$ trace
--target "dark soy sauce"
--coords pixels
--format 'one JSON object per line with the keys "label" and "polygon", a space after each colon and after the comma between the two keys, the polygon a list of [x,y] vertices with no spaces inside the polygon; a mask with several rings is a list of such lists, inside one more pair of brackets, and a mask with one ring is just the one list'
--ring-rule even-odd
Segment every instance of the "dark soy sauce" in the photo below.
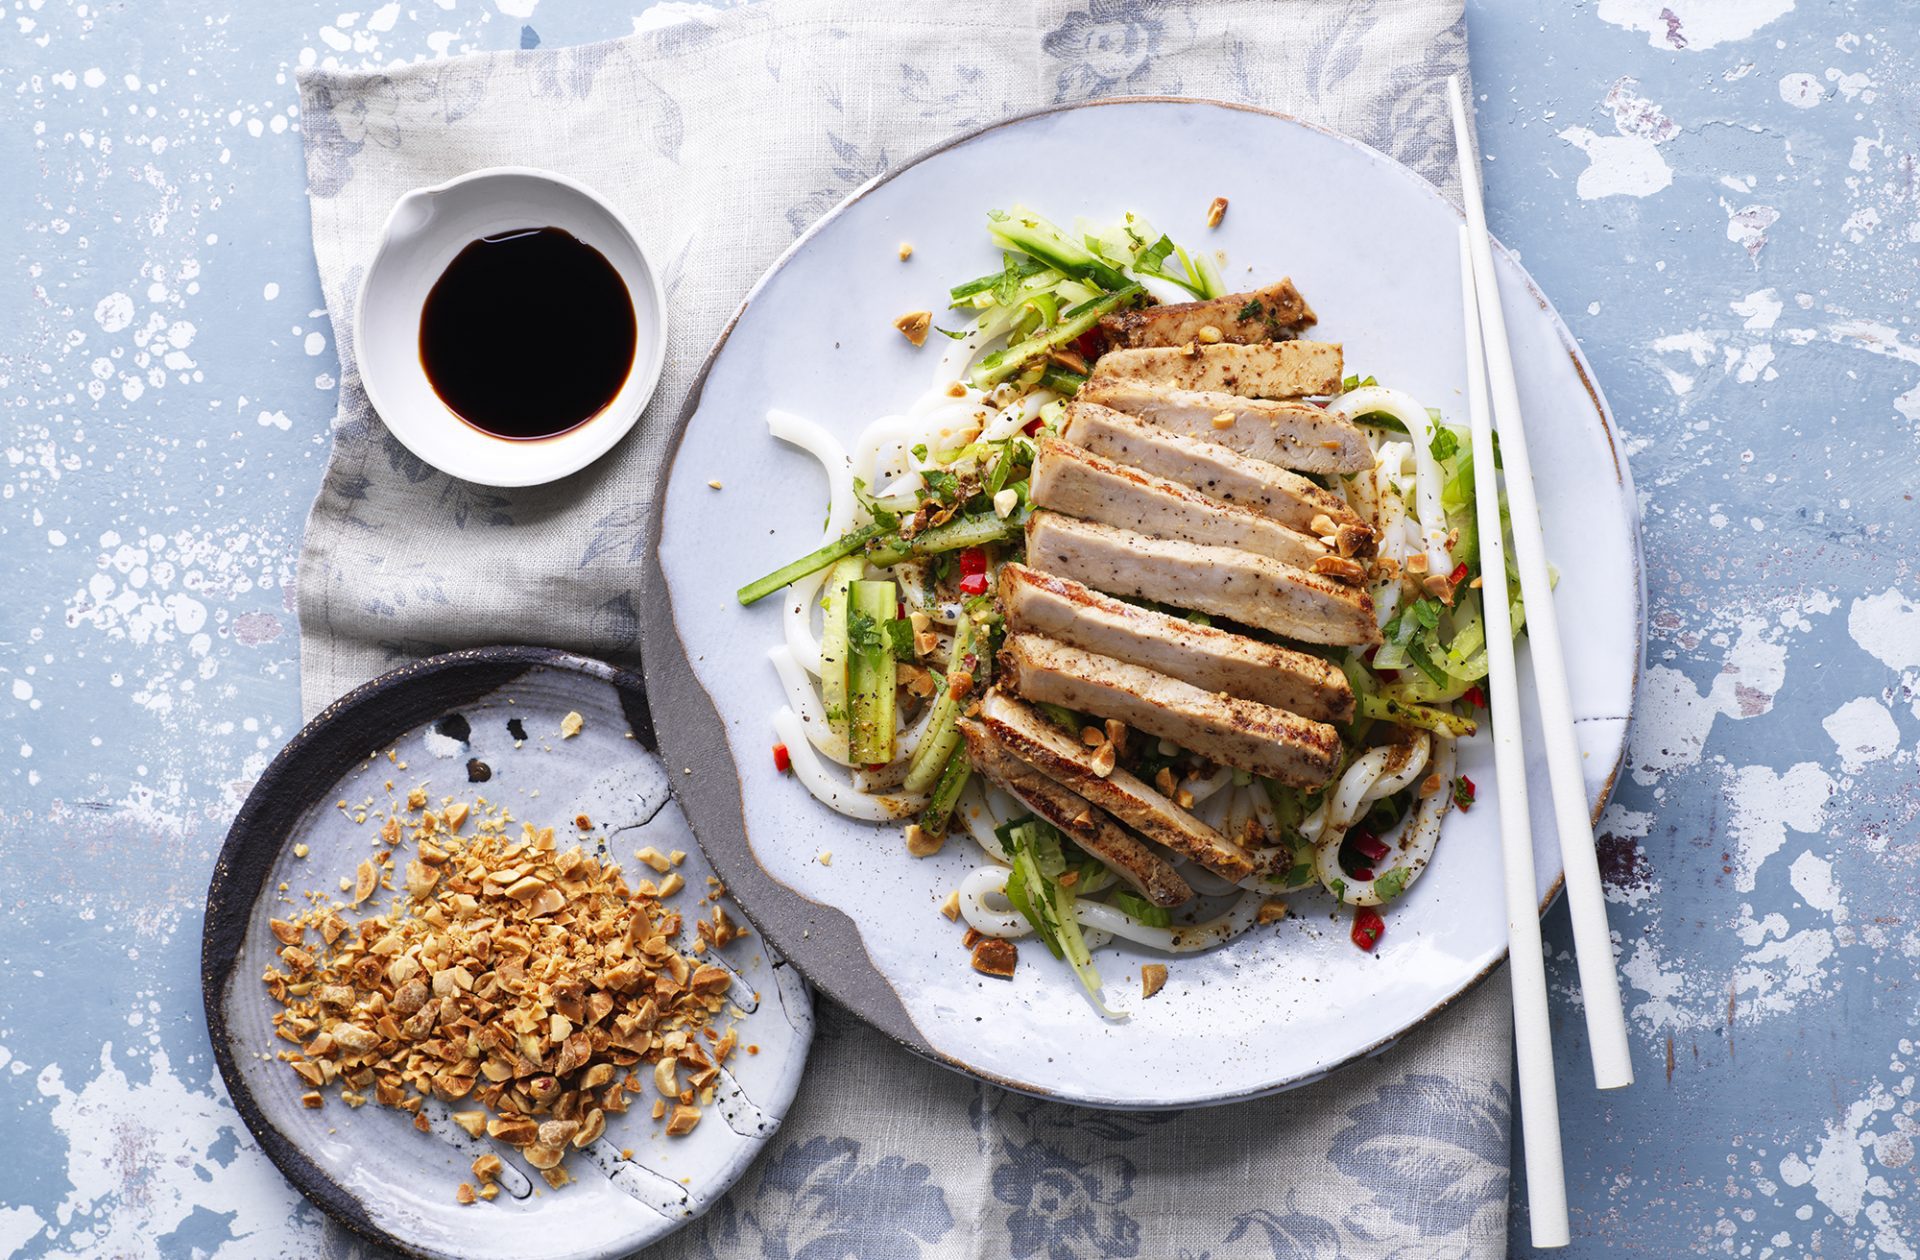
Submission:
{"label": "dark soy sauce", "polygon": [[456,256],[430,290],[421,314],[419,356],[434,391],[458,416],[485,433],[512,441],[555,437],[587,422],[610,405],[625,383],[635,358],[636,324],[632,300],[618,272],[600,252],[558,227],[516,229],[473,241]]}

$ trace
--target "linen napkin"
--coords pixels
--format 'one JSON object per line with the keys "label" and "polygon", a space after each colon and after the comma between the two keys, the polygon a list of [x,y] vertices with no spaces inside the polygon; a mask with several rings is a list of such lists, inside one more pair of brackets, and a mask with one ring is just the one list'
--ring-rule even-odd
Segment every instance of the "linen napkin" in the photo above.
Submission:
{"label": "linen napkin", "polygon": [[[460,646],[507,641],[554,644],[629,663],[637,650],[638,575],[668,435],[700,360],[753,281],[802,230],[853,190],[936,140],[1039,106],[1124,94],[1207,95],[1284,110],[1360,138],[1455,192],[1444,78],[1467,67],[1461,0],[979,0],[963,5],[892,5],[853,0],[772,0],[727,8],[674,4],[627,39],[574,48],[468,56],[371,73],[305,72],[300,78],[315,254],[343,368],[331,460],[305,536],[298,587],[305,708],[314,713],[343,690],[405,660]],[[1108,1257],[1477,1257],[1505,1254],[1510,1115],[1507,992],[1496,980],[1384,1057],[1275,1099],[1180,1114],[1107,1114],[1022,1098],[918,1060],[824,1001],[811,1067],[780,1135],[724,1203],[649,1255],[887,1260],[942,1257],[1090,1260]],[[673,329],[660,388],[637,430],[593,468],[549,487],[499,491],[453,480],[424,465],[387,433],[358,384],[351,307],[389,207],[405,191],[487,165],[545,166],[582,180],[619,204],[664,277]]]}

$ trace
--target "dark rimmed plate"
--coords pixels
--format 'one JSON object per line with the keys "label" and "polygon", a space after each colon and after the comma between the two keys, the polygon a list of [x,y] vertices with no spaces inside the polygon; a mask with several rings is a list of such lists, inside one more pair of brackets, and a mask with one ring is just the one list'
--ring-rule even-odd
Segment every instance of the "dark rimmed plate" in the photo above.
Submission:
{"label": "dark rimmed plate", "polygon": [[[592,819],[587,838],[630,866],[636,849],[684,850],[689,900],[713,873],[679,810],[639,677],[597,661],[544,648],[498,647],[455,652],[402,667],[347,694],[308,724],[263,773],[232,825],[210,881],[201,970],[208,1023],[221,1077],[251,1132],[284,1175],[331,1216],[372,1240],[412,1255],[463,1260],[591,1260],[626,1255],[682,1226],[726,1192],[775,1132],[798,1086],[814,1026],[805,983],[755,937],[729,947],[722,961],[733,967],[741,1033],[760,1053],[736,1057],[715,1105],[691,1136],[668,1140],[640,1101],[627,1116],[611,1118],[604,1139],[568,1159],[576,1182],[554,1193],[508,1147],[469,1138],[447,1118],[453,1108],[429,1104],[433,1133],[418,1133],[405,1113],[370,1105],[351,1110],[330,1090],[325,1108],[309,1111],[298,1101],[307,1088],[275,1054],[285,1048],[270,1023],[275,1006],[258,979],[279,948],[267,925],[306,889],[334,890],[368,853],[378,823],[355,824],[354,805],[424,785],[432,798],[484,796],[530,821]],[[461,1207],[453,1196],[475,1157],[489,1149],[505,1160],[504,1193],[493,1202]],[[560,722],[571,711],[585,719],[577,736],[562,738]]]}
{"label": "dark rimmed plate", "polygon": [[[813,801],[767,754],[784,691],[764,655],[781,640],[781,599],[739,608],[734,588],[817,546],[826,485],[813,458],[761,434],[760,417],[776,406],[815,419],[848,444],[872,418],[905,410],[930,384],[943,337],[916,352],[891,327],[900,312],[946,307],[946,285],[1000,265],[985,232],[987,211],[1024,202],[1062,222],[1137,212],[1187,245],[1225,250],[1228,285],[1293,277],[1320,313],[1320,335],[1345,341],[1348,365],[1464,420],[1456,209],[1421,177],[1357,142],[1281,115],[1208,101],[1134,98],[1040,111],[953,140],[898,167],[841,203],[764,276],[710,356],[685,409],[655,528],[642,628],[649,687],[677,719],[662,739],[671,762],[694,770],[685,799],[694,825],[747,912],[819,987],[907,1047],[956,1068],[1036,1094],[1106,1107],[1172,1107],[1224,1102],[1298,1086],[1389,1046],[1488,976],[1506,952],[1495,810],[1452,815],[1430,870],[1391,910],[1381,949],[1366,956],[1347,943],[1348,920],[1322,895],[1296,895],[1294,916],[1209,953],[1173,960],[1172,979],[1153,1002],[1138,1001],[1138,967],[1153,955],[1122,945],[1100,952],[1111,995],[1133,1007],[1127,1022],[1104,1021],[1081,999],[1071,972],[1030,949],[1010,983],[978,977],[935,907],[980,855],[963,839],[926,861],[907,857],[897,828],[849,821]],[[1624,754],[1643,634],[1636,503],[1618,439],[1573,339],[1516,261],[1502,250],[1496,260],[1531,436],[1590,798],[1604,800]],[[1543,764],[1530,760],[1539,894],[1545,904],[1561,878]],[[1493,798],[1492,757],[1482,740],[1462,748],[1462,770]],[[1098,153],[1151,153],[1151,164],[1085,161]],[[1202,224],[1212,197],[1232,205],[1217,231]],[[915,246],[908,266],[894,256],[902,238]]]}

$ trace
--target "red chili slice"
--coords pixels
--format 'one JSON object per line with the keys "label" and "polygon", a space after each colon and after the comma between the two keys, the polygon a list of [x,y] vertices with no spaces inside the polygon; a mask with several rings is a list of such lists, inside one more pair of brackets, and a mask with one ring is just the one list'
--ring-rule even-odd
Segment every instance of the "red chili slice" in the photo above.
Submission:
{"label": "red chili slice", "polygon": [[784,773],[789,772],[791,768],[791,760],[789,751],[785,743],[775,743],[772,747],[773,758],[777,771]]}
{"label": "red chili slice", "polygon": [[1043,422],[1038,416],[1023,426],[1022,432],[1027,436],[1031,437],[1037,434],[1043,426]]}
{"label": "red chili slice", "polygon": [[988,589],[988,579],[986,573],[974,573],[963,576],[959,583],[959,589],[962,594],[970,596],[984,595]]}
{"label": "red chili slice", "polygon": [[1371,862],[1378,862],[1386,857],[1390,851],[1389,847],[1370,832],[1363,830],[1357,830],[1351,834],[1350,840],[1356,850]]}
{"label": "red chili slice", "polygon": [[1460,562],[1449,575],[1449,584],[1456,586],[1467,578],[1468,566],[1465,562]]}
{"label": "red chili slice", "polygon": [[1384,931],[1384,921],[1377,911],[1370,907],[1361,907],[1356,910],[1351,936],[1353,942],[1360,950],[1371,952],[1376,946]]}
{"label": "red chili slice", "polygon": [[987,569],[987,558],[984,550],[977,546],[964,548],[959,552],[958,563],[960,571],[963,575],[984,574]]}
{"label": "red chili slice", "polygon": [[1488,706],[1486,694],[1479,685],[1475,684],[1467,689],[1463,694],[1463,699],[1471,706],[1485,710]]}

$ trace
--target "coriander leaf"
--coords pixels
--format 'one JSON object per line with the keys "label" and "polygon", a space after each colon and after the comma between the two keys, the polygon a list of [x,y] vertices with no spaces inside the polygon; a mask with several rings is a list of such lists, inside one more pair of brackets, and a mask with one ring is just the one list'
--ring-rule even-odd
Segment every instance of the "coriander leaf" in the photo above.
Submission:
{"label": "coriander leaf", "polygon": [[1434,437],[1430,445],[1430,450],[1436,461],[1443,462],[1451,458],[1461,448],[1458,436],[1451,428],[1444,426],[1436,426]]}
{"label": "coriander leaf", "polygon": [[[1249,299],[1247,303],[1237,312],[1236,319],[1240,321],[1258,320],[1263,318],[1266,312],[1264,306],[1257,297]],[[1355,381],[1358,378],[1347,378]]]}
{"label": "coriander leaf", "polygon": [[912,622],[899,619],[891,619],[883,624],[889,648],[896,660],[911,661],[914,654]]}
{"label": "coriander leaf", "polygon": [[924,462],[928,456],[928,448],[924,443],[916,444],[910,448],[911,454],[918,460]]}
{"label": "coriander leaf", "polygon": [[876,623],[870,615],[857,610],[849,610],[848,631],[850,645],[855,651],[863,653],[875,653],[889,650],[889,645],[881,637]]}
{"label": "coriander leaf", "polygon": [[1423,598],[1412,605],[1412,611],[1416,619],[1423,628],[1431,630],[1438,627],[1441,609],[1441,605],[1438,600],[1431,598]]}
{"label": "coriander leaf", "polygon": [[1391,900],[1397,897],[1404,891],[1410,875],[1409,869],[1402,867],[1385,872],[1374,881],[1374,893],[1383,900]]}

